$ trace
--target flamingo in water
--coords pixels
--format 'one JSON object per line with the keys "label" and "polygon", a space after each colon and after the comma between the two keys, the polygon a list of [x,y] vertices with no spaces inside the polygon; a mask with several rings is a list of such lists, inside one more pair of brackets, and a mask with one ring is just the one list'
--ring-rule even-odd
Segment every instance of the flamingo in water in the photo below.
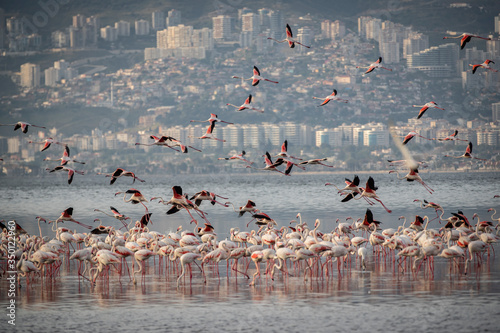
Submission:
{"label": "flamingo in water", "polygon": [[261,81],[266,81],[278,84],[280,82],[270,80],[265,78],[260,75],[260,73],[259,69],[255,66],[253,68],[253,76],[247,79],[243,78],[244,77],[232,76],[232,78],[236,78],[244,80],[252,80],[252,86],[256,86]]}
{"label": "flamingo in water", "polygon": [[318,99],[325,100],[317,107],[323,106],[330,102],[331,100],[336,101],[345,102],[343,103],[348,103],[348,100],[342,99],[338,97],[337,96],[337,91],[335,88],[332,93],[328,96],[324,98],[317,97],[313,97],[313,99]]}
{"label": "flamingo in water", "polygon": [[283,40],[278,40],[271,37],[269,37],[267,38],[275,41],[279,43],[288,42],[290,48],[294,48],[296,43],[297,44],[303,46],[307,48],[310,48],[310,46],[305,45],[301,43],[294,39],[293,38],[293,34],[291,29],[289,25],[287,23],[286,28],[286,38]]}
{"label": "flamingo in water", "polygon": [[479,160],[486,161],[486,159],[483,159],[475,157],[472,154],[473,145],[472,142],[469,142],[465,152],[463,155],[458,156],[444,155],[445,157],[460,158],[476,159]]}
{"label": "flamingo in water", "polygon": [[437,103],[434,102],[434,100],[423,105],[411,105],[414,107],[419,107],[421,108],[417,117],[417,119],[420,119],[426,111],[430,108],[434,108],[442,110],[444,110],[444,109],[437,106]]}
{"label": "flamingo in water", "polygon": [[452,39],[461,38],[460,45],[462,50],[464,48],[467,43],[471,41],[472,38],[478,38],[486,40],[491,40],[491,38],[487,38],[475,35],[464,33],[458,36],[446,36],[442,38],[445,39]]}
{"label": "flamingo in water", "polygon": [[377,61],[371,64],[369,65],[371,66],[356,66],[356,68],[367,68],[367,71],[362,75],[365,75],[371,72],[377,68],[381,68],[390,71],[392,71],[392,69],[386,68],[382,66],[381,65],[382,61],[382,57],[379,57]]}
{"label": "flamingo in water", "polygon": [[43,128],[45,129],[46,127],[35,125],[26,122],[20,121],[14,124],[0,124],[0,126],[14,126],[14,131],[18,130],[20,127],[23,133],[27,133],[28,131],[29,126],[41,128]]}
{"label": "flamingo in water", "polygon": [[495,63],[491,60],[487,59],[481,64],[476,64],[472,65],[470,64],[468,65],[472,67],[472,74],[474,74],[478,68],[482,68],[493,71],[493,72],[497,72],[499,71],[492,68],[491,68],[489,64],[492,63],[494,64]]}
{"label": "flamingo in water", "polygon": [[242,111],[246,109],[253,110],[261,113],[265,112],[262,110],[251,107],[250,108],[250,104],[252,100],[252,95],[250,94],[243,104],[241,106],[237,106],[233,104],[227,103],[226,105],[235,107],[237,110],[238,111]]}

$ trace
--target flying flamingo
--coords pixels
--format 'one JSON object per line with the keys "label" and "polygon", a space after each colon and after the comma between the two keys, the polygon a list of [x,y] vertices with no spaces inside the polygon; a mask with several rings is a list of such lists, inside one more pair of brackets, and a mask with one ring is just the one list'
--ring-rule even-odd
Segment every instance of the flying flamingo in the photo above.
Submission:
{"label": "flying flamingo", "polygon": [[18,130],[20,127],[23,133],[27,133],[28,131],[29,126],[41,128],[43,128],[45,129],[46,127],[35,125],[26,122],[20,121],[14,124],[0,124],[0,126],[14,126],[14,131]]}
{"label": "flying flamingo", "polygon": [[66,145],[65,144],[63,155],[61,158],[57,159],[55,159],[45,158],[44,161],[61,161],[60,165],[64,166],[65,165],[70,161],[74,163],[85,164],[85,162],[83,162],[76,160],[70,158],[70,150],[68,146]]}
{"label": "flying flamingo", "polygon": [[444,110],[444,109],[437,106],[437,103],[436,103],[432,101],[422,105],[411,105],[414,107],[419,107],[421,108],[417,117],[417,119],[420,119],[426,111],[430,108],[434,108],[442,110]]}
{"label": "flying flamingo", "polygon": [[120,213],[117,209],[112,206],[110,206],[110,211],[111,209],[112,214],[108,214],[108,213],[103,211],[99,209],[94,209],[94,211],[98,211],[105,214],[106,215],[114,218],[117,219],[121,222],[122,222],[125,227],[127,226],[124,221],[128,219],[130,219],[130,217],[124,216],[126,215]]}
{"label": "flying flamingo", "polygon": [[252,86],[256,86],[261,80],[270,82],[275,83],[277,84],[278,82],[277,81],[273,81],[262,77],[259,70],[255,65],[253,68],[253,76],[247,79],[243,78],[244,77],[232,76],[232,78],[236,78],[244,80],[252,80]]}
{"label": "flying flamingo", "polygon": [[188,153],[188,147],[195,150],[199,152],[201,152],[202,151],[198,149],[188,145],[183,144],[181,141],[172,137],[168,137],[168,141],[169,140],[174,143],[173,144],[172,147],[180,147],[182,153]]}
{"label": "flying flamingo", "polygon": [[478,38],[487,40],[491,40],[491,38],[480,37],[480,36],[464,33],[458,36],[446,36],[442,38],[445,39],[452,39],[461,38],[460,45],[462,50],[464,48],[467,43],[471,41],[472,38]]}
{"label": "flying flamingo", "polygon": [[479,160],[486,161],[486,159],[483,159],[475,157],[472,154],[473,145],[472,142],[469,142],[467,148],[466,147],[466,152],[462,155],[458,156],[444,155],[445,157],[460,158],[476,159]]}
{"label": "flying flamingo", "polygon": [[253,110],[262,113],[265,111],[251,107],[250,108],[250,104],[252,100],[252,95],[250,94],[249,96],[241,106],[237,106],[233,104],[227,103],[226,105],[235,107],[237,110],[238,111],[242,111],[246,109]]}
{"label": "flying flamingo", "polygon": [[248,200],[246,204],[244,206],[240,206],[238,210],[236,210],[233,204],[229,202],[226,204],[230,204],[234,207],[233,208],[234,211],[239,213],[238,216],[239,217],[243,216],[245,212],[249,212],[251,213],[256,211],[257,210],[255,207],[256,205],[254,201],[250,200]]}
{"label": "flying flamingo", "polygon": [[381,68],[390,71],[392,71],[392,69],[386,68],[382,66],[381,65],[382,61],[382,57],[379,57],[377,61],[371,64],[369,65],[371,66],[356,66],[356,68],[368,68],[366,72],[362,75],[365,75],[371,72],[375,69],[377,68]]}
{"label": "flying flamingo", "polygon": [[40,150],[41,152],[46,150],[47,149],[53,144],[65,145],[66,144],[57,141],[52,138],[48,138],[43,141],[39,142],[29,140],[28,143],[43,144],[43,146],[41,150]]}
{"label": "flying flamingo", "polygon": [[51,173],[57,171],[63,170],[68,172],[68,184],[71,184],[73,180],[74,174],[77,173],[81,175],[85,175],[83,171],[79,171],[66,166],[58,166],[53,169],[47,168],[46,170],[50,172]]}
{"label": "flying flamingo", "polygon": [[414,137],[416,136],[421,138],[429,140],[434,140],[424,137],[420,135],[416,132],[415,131],[411,131],[405,136],[403,141],[402,144],[405,145]]}
{"label": "flying flamingo", "polygon": [[266,166],[263,168],[256,168],[249,165],[245,166],[248,168],[251,168],[259,170],[263,170],[274,171],[278,172],[287,176],[289,176],[293,166],[293,163],[289,161],[287,162],[285,172],[283,172],[277,169],[277,165],[278,166],[284,163],[284,160],[280,158],[281,159],[278,159],[273,163],[270,155],[268,151],[264,156],[265,156],[265,160]]}
{"label": "flying flamingo", "polygon": [[328,96],[326,98],[314,97],[312,98],[314,99],[318,99],[325,100],[317,107],[323,106],[330,102],[331,100],[338,101],[346,103],[348,103],[348,100],[340,99],[342,98],[337,97],[337,91],[335,88],[332,93]]}
{"label": "flying flamingo", "polygon": [[209,119],[202,121],[192,120],[189,122],[212,122],[212,121],[225,123],[228,124],[233,124],[233,123],[225,121],[222,120],[218,118],[217,114],[211,113]]}
{"label": "flying flamingo", "polygon": [[325,187],[331,185],[338,189],[338,193],[340,193],[348,191],[352,192],[361,193],[361,191],[359,187],[360,181],[359,176],[355,175],[352,182],[350,179],[346,178],[345,179],[346,186],[342,189],[339,189],[335,184],[331,183],[325,183]]}
{"label": "flying flamingo", "polygon": [[280,153],[277,154],[276,157],[290,158],[299,160],[303,160],[301,158],[295,157],[288,154],[287,149],[288,144],[287,140],[284,140],[283,144],[282,144]]}
{"label": "flying flamingo", "polygon": [[458,139],[457,134],[458,136],[458,130],[455,130],[454,133],[444,138],[441,138],[437,140],[440,141],[456,141],[454,140],[461,141],[467,141],[469,140],[462,139]]}
{"label": "flying flamingo", "polygon": [[188,200],[194,201],[194,202],[196,206],[200,206],[203,200],[208,200],[213,206],[217,203],[223,206],[228,207],[228,205],[226,204],[221,203],[217,201],[216,200],[217,197],[228,200],[228,198],[223,197],[212,192],[209,192],[205,190],[196,193]]}
{"label": "flying flamingo", "polygon": [[154,140],[154,142],[149,144],[135,143],[135,145],[151,146],[155,145],[160,146],[164,146],[177,151],[180,151],[175,148],[167,143],[167,141],[172,141],[173,138],[168,136],[163,136],[159,137],[152,135],[150,135],[150,138]]}
{"label": "flying flamingo", "polygon": [[182,187],[177,185],[172,187],[173,196],[171,198],[168,202],[164,202],[163,198],[157,197],[150,198],[152,200],[159,199],[164,205],[169,204],[173,205],[171,209],[166,213],[170,215],[177,212],[182,208],[184,208],[192,218],[191,222],[195,222],[197,224],[196,220],[189,211],[190,209],[194,209],[198,214],[208,222],[210,221],[206,220],[205,213],[199,209],[197,205],[190,201],[187,197],[183,195]]}
{"label": "flying flamingo", "polygon": [[240,154],[236,154],[230,157],[222,158],[218,158],[218,160],[240,160],[250,164],[252,164],[254,163],[250,161],[245,159],[246,158],[242,157],[246,155],[246,152],[243,150]]}
{"label": "flying flamingo", "polygon": [[494,64],[495,63],[491,60],[487,59],[481,64],[476,64],[472,65],[470,64],[468,65],[472,67],[472,74],[474,74],[479,67],[480,69],[480,67],[485,69],[490,70],[494,72],[498,72],[499,71],[492,68],[491,68],[489,64],[492,63]]}
{"label": "flying flamingo", "polygon": [[133,179],[133,183],[134,183],[136,179],[141,182],[145,182],[145,180],[143,180],[135,176],[135,173],[128,171],[127,171],[122,168],[118,168],[112,173],[107,174],[103,173],[96,173],[98,174],[102,174],[106,176],[107,177],[111,177],[110,184],[110,185],[114,184],[116,180],[120,177],[125,176],[134,178]]}
{"label": "flying flamingo", "polygon": [[379,189],[375,185],[374,179],[370,176],[366,183],[365,187],[358,198],[353,199],[358,200],[365,197],[369,199],[373,199],[379,202],[389,214],[390,213],[393,212],[387,208],[376,194],[375,190]]}
{"label": "flying flamingo", "polygon": [[259,211],[257,213],[253,214],[252,215],[253,218],[247,223],[247,227],[253,220],[256,220],[256,224],[259,225],[268,225],[272,224],[277,225],[277,224],[274,219],[270,218],[271,217],[267,214]]}
{"label": "flying flamingo", "polygon": [[[197,138],[200,139],[211,139],[223,142],[226,142],[226,140],[220,139],[215,137],[213,133],[213,131],[215,127],[215,121],[210,121],[210,125],[208,126],[206,131],[205,134],[200,137]],[[192,137],[191,135],[190,137]]]}
{"label": "flying flamingo", "polygon": [[322,165],[328,167],[333,167],[332,165],[328,165],[321,162],[327,160],[327,158],[321,158],[319,159],[312,159],[304,161],[299,163],[299,165],[307,165],[305,164],[312,165]]}
{"label": "flying flamingo", "polygon": [[405,179],[409,182],[416,181],[423,185],[426,190],[427,190],[431,195],[434,190],[432,189],[427,185],[425,183],[419,175],[418,172],[418,168],[411,168],[408,174],[402,177],[399,176],[399,172],[397,170],[393,170],[389,171],[389,175],[391,173],[396,173],[398,179]]}
{"label": "flying flamingo", "polygon": [[[439,218],[438,211],[441,210],[444,214],[444,211],[441,205],[438,204],[433,202],[428,202],[428,201],[424,199],[423,202],[419,199],[415,199],[414,202],[420,202],[420,207],[423,209],[431,208],[435,209],[435,210],[437,217],[435,218]],[[441,223],[441,221],[438,222]]]}
{"label": "flying flamingo", "polygon": [[310,48],[310,46],[307,46],[301,43],[294,39],[293,38],[293,34],[291,29],[289,25],[287,23],[286,28],[286,38],[283,40],[278,40],[271,37],[269,37],[267,38],[275,41],[279,43],[288,42],[290,48],[294,48],[296,43],[307,48]]}
{"label": "flying flamingo", "polygon": [[55,222],[56,230],[57,228],[57,223],[59,222],[70,221],[76,223],[85,227],[89,229],[93,228],[92,227],[84,224],[73,219],[72,216],[73,212],[73,208],[72,207],[68,207],[70,208],[65,209],[57,219],[53,221],[48,221],[49,224],[53,222]]}
{"label": "flying flamingo", "polygon": [[[123,199],[124,202],[130,202],[133,204],[142,204],[148,213],[148,208],[145,206],[143,202],[147,202],[147,199],[143,196],[141,192],[136,189],[130,188],[130,189],[124,192],[117,192],[116,191],[115,196],[119,194],[124,194]],[[130,198],[126,199],[127,194],[131,194]]]}

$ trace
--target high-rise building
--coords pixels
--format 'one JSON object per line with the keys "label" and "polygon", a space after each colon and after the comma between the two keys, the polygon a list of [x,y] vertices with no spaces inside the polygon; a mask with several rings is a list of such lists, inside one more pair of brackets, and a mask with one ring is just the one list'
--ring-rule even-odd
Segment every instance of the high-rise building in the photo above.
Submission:
{"label": "high-rise building", "polygon": [[497,34],[500,34],[500,12],[499,15],[495,16],[494,19],[494,29]]}
{"label": "high-rise building", "polygon": [[242,24],[241,29],[242,32],[250,32],[254,38],[260,31],[260,28],[259,17],[257,14],[253,13],[249,12],[251,13],[246,13],[241,15],[241,20]]}
{"label": "high-rise building", "polygon": [[283,17],[280,11],[278,10],[269,10],[268,15],[269,20],[270,36],[268,37],[279,39],[282,37],[281,36],[285,35],[286,27],[283,21]]}
{"label": "high-rise building", "polygon": [[213,50],[214,48],[214,44],[213,33],[212,29],[207,28],[203,28],[201,29],[193,29],[192,34],[192,46],[195,47],[203,47],[207,50]]}
{"label": "high-rise building", "polygon": [[500,122],[500,102],[496,103],[493,103],[492,106],[492,120],[495,122]]}
{"label": "high-rise building", "polygon": [[130,23],[126,21],[121,20],[121,21],[115,23],[115,27],[117,30],[117,32],[118,36],[130,36]]}
{"label": "high-rise building", "polygon": [[403,58],[406,59],[408,55],[412,54],[417,53],[426,49],[429,48],[429,40],[428,36],[420,33],[411,33],[407,38],[403,40]]}
{"label": "high-rise building", "polygon": [[72,22],[72,26],[75,28],[81,28],[83,27],[85,22],[85,18],[83,15],[79,14],[78,14],[74,16],[73,17]]}
{"label": "high-rise building", "polygon": [[329,20],[324,20],[321,24],[321,34],[323,38],[336,39],[340,39],[344,37],[346,32],[345,24],[342,22],[338,20],[332,22]]}
{"label": "high-rise building", "polygon": [[262,8],[258,10],[259,19],[259,23],[261,27],[266,28],[270,28],[270,24],[269,15],[270,9],[264,8]]}
{"label": "high-rise building", "polygon": [[37,87],[40,86],[40,66],[36,64],[28,63],[24,63],[26,64],[21,65],[21,86],[29,88]]}
{"label": "high-rise building", "polygon": [[495,40],[492,35],[488,36],[493,39],[491,40],[486,41],[486,48],[488,53],[490,54],[491,58],[496,59],[500,57],[500,40]]}
{"label": "high-rise building", "polygon": [[[302,43],[304,45],[310,46],[312,41],[314,37],[312,29],[311,29],[307,27],[302,27],[304,28],[299,28],[297,31],[297,36],[298,42]],[[300,47],[300,52],[307,52],[308,49],[304,47]]]}
{"label": "high-rise building", "polygon": [[100,29],[101,38],[108,42],[112,42],[117,40],[118,38],[118,29],[114,27],[112,27],[108,25],[109,26],[104,27]]}
{"label": "high-rise building", "polygon": [[140,20],[136,20],[135,23],[135,34],[138,35],[149,35],[150,31],[150,22],[142,19]]}
{"label": "high-rise building", "polygon": [[5,13],[4,9],[0,8],[0,49],[2,49],[5,47],[6,35],[6,28]]}
{"label": "high-rise building", "polygon": [[45,85],[48,86],[56,86],[58,81],[60,80],[60,70],[54,67],[49,67],[51,68],[45,69],[44,73],[45,77]]}
{"label": "high-rise building", "polygon": [[56,48],[63,48],[68,46],[69,40],[69,35],[66,33],[62,31],[54,31],[56,32],[52,32],[51,37],[52,42],[52,46]]}
{"label": "high-rise building", "polygon": [[422,71],[431,77],[451,77],[456,75],[457,62],[459,53],[458,46],[456,43],[446,43],[448,44],[443,44],[437,47],[433,47],[407,56],[407,60],[408,68]]}
{"label": "high-rise building", "polygon": [[213,17],[213,36],[215,40],[226,40],[230,38],[231,36],[231,17],[226,15],[220,15],[216,17]]}
{"label": "high-rise building", "polygon": [[168,15],[166,21],[166,25],[167,27],[174,26],[181,24],[181,11],[180,11],[173,9],[169,11],[168,10]]}
{"label": "high-rise building", "polygon": [[22,21],[20,20],[16,17],[11,17],[6,19],[6,31],[9,36],[15,36],[23,34],[24,32]]}
{"label": "high-rise building", "polygon": [[152,29],[155,30],[160,30],[165,29],[166,25],[166,21],[165,16],[163,11],[154,11],[152,14]]}

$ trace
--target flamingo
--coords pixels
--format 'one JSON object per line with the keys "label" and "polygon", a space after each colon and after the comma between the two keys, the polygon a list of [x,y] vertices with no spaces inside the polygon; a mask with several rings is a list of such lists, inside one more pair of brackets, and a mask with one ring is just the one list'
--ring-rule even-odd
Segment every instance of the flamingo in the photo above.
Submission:
{"label": "flamingo", "polygon": [[287,176],[290,176],[290,173],[294,164],[290,161],[287,162],[285,172],[283,172],[277,169],[277,166],[281,165],[285,161],[281,158],[277,159],[274,163],[272,161],[269,152],[266,152],[265,156],[265,160],[266,166],[263,168],[256,168],[249,165],[245,166],[248,168],[251,168],[259,170],[263,170],[274,171],[278,172]]}
{"label": "flamingo", "polygon": [[233,124],[233,123],[225,121],[222,120],[218,118],[217,114],[211,113],[209,119],[202,121],[192,120],[189,122],[212,122],[212,121],[225,123],[228,124]]}
{"label": "flamingo", "polygon": [[122,168],[118,168],[112,173],[107,174],[103,173],[96,173],[98,174],[102,174],[106,176],[107,177],[111,177],[110,184],[110,185],[114,184],[116,180],[120,177],[124,176],[133,178],[133,182],[134,184],[136,179],[141,182],[145,182],[145,180],[143,180],[135,176],[135,173],[128,171],[127,171]]}
{"label": "flamingo", "polygon": [[382,66],[381,65],[382,61],[382,57],[379,57],[377,61],[373,63],[366,67],[360,66],[356,66],[356,68],[367,68],[367,70],[363,75],[363,76],[371,72],[377,68],[381,68],[390,71],[392,71],[392,69],[386,68]]}
{"label": "flamingo", "polygon": [[206,283],[206,279],[205,277],[203,268],[199,266],[196,260],[200,260],[201,256],[201,254],[197,253],[192,253],[188,252],[181,255],[180,260],[180,262],[182,269],[181,275],[178,277],[177,282],[177,287],[179,287],[179,283],[181,279],[185,274],[185,266],[188,265],[190,269],[190,283],[192,279],[191,267],[190,267],[192,263],[195,263],[199,268],[202,273],[202,275],[204,279],[204,283]]}
{"label": "flamingo", "polygon": [[135,143],[135,145],[151,146],[155,145],[159,146],[163,146],[167,147],[176,151],[180,151],[175,148],[167,143],[167,141],[172,141],[173,138],[169,136],[163,136],[159,137],[152,135],[150,135],[150,138],[154,140],[154,142],[149,144]]}
{"label": "flamingo", "polygon": [[[443,211],[444,213],[442,206],[436,203],[432,202],[428,202],[428,201],[424,199],[423,201],[418,199],[415,199],[414,202],[420,202],[420,207],[423,209],[431,208],[435,209],[435,210],[437,217],[435,218],[439,218],[438,211],[439,210]],[[439,223],[441,223],[440,220]]]}
{"label": "flamingo", "polygon": [[278,84],[280,82],[270,80],[265,78],[260,75],[260,73],[259,69],[255,66],[253,68],[253,76],[247,79],[243,78],[244,77],[232,76],[232,78],[236,78],[244,80],[252,80],[252,86],[254,86],[258,85],[260,81],[266,81]]}
{"label": "flamingo", "polygon": [[198,214],[208,222],[205,217],[205,213],[199,209],[197,205],[192,202],[182,194],[182,187],[177,185],[172,187],[173,196],[171,198],[167,203],[160,197],[154,197],[150,199],[153,200],[158,199],[164,204],[172,204],[172,208],[166,213],[170,215],[177,212],[181,209],[179,208],[184,208],[192,218],[191,222],[195,222],[197,224],[196,220],[189,211],[190,209],[194,209]]}
{"label": "flamingo", "polygon": [[337,96],[337,91],[335,88],[332,93],[328,96],[324,98],[317,97],[313,97],[313,99],[318,99],[325,100],[317,107],[323,106],[330,102],[331,100],[338,101],[345,103],[348,103],[348,100],[342,99],[338,97]]}
{"label": "flamingo", "polygon": [[180,147],[182,153],[188,153],[188,147],[199,152],[201,152],[202,151],[189,145],[186,145],[179,140],[172,137],[168,137],[168,140],[172,142],[173,143],[172,147]]}
{"label": "flamingo", "polygon": [[142,249],[135,252],[134,255],[135,260],[139,266],[140,267],[138,271],[133,271],[133,283],[136,284],[136,279],[134,274],[143,272],[142,273],[143,277],[145,274],[145,270],[143,270],[144,262],[145,261],[149,259],[151,257],[156,255],[156,253],[148,249]]}
{"label": "flamingo", "polygon": [[355,195],[362,192],[361,191],[359,187],[360,181],[359,177],[356,174],[351,182],[351,179],[345,178],[345,182],[346,186],[342,189],[339,189],[335,184],[331,183],[325,183],[325,187],[330,185],[335,187],[338,191],[338,193],[343,193],[349,191],[349,193],[354,193],[354,195]]}
{"label": "flamingo", "polygon": [[75,163],[84,164],[86,163],[76,160],[70,158],[70,150],[68,146],[66,144],[65,146],[62,158],[56,159],[45,158],[44,161],[61,161],[60,165],[68,165],[66,164],[70,161]]}
{"label": "flamingo", "polygon": [[108,214],[108,213],[103,211],[99,209],[94,209],[94,211],[98,211],[105,214],[106,215],[114,218],[119,220],[121,222],[126,226],[127,225],[123,222],[126,220],[131,218],[126,216],[125,215],[120,213],[117,209],[112,206],[110,206],[110,211],[111,209],[112,214]]}
{"label": "flamingo", "polygon": [[227,103],[226,104],[226,105],[235,107],[237,110],[235,111],[242,111],[246,109],[253,110],[262,113],[264,113],[264,110],[257,109],[249,106],[252,100],[252,95],[250,94],[249,96],[241,106],[237,106],[233,104]]}
{"label": "flamingo", "polygon": [[289,158],[295,159],[298,160],[303,160],[300,158],[289,155],[287,151],[288,144],[287,140],[284,140],[283,144],[281,145],[281,149],[280,153],[277,154],[276,157]]}
{"label": "flamingo", "polygon": [[258,250],[251,253],[251,259],[255,264],[256,268],[256,272],[254,273],[253,278],[249,285],[251,286],[255,285],[255,283],[256,277],[261,275],[260,270],[259,263],[263,261],[264,257],[264,254],[262,250]]}
{"label": "flamingo", "polygon": [[218,158],[218,160],[240,160],[245,162],[249,164],[253,164],[254,163],[250,161],[245,159],[246,158],[242,157],[246,155],[246,153],[244,149],[240,154],[236,154],[230,157],[222,158]]}
{"label": "flamingo", "polygon": [[14,131],[19,130],[17,129],[21,128],[22,132],[26,134],[28,131],[29,126],[40,128],[44,128],[45,129],[46,127],[35,125],[26,122],[20,121],[16,122],[18,123],[12,124],[0,124],[0,126],[14,126]]}
{"label": "flamingo", "polygon": [[353,198],[356,200],[363,198],[373,199],[379,202],[389,214],[390,213],[393,212],[387,208],[376,194],[376,192],[375,191],[379,188],[375,186],[375,182],[373,178],[370,176],[366,183],[365,187],[358,198]]}
{"label": "flamingo", "polygon": [[423,115],[429,108],[433,108],[441,110],[446,110],[444,109],[439,107],[436,105],[438,104],[433,101],[432,101],[422,105],[411,105],[414,107],[419,107],[421,108],[417,117],[417,119],[420,119]]}
{"label": "flamingo", "polygon": [[275,41],[279,43],[288,42],[288,44],[290,48],[294,48],[296,43],[297,44],[303,46],[307,48],[310,48],[310,46],[307,46],[301,43],[294,39],[293,38],[293,33],[288,23],[286,26],[286,38],[283,40],[278,40],[274,38],[270,37],[267,38]]}
{"label": "flamingo", "polygon": [[189,200],[193,201],[193,199],[196,206],[200,206],[203,200],[208,200],[213,206],[217,203],[223,206],[228,207],[228,205],[216,201],[216,198],[219,197],[223,199],[229,199],[224,197],[223,197],[214,193],[206,191],[207,190],[202,190],[202,191],[195,193]]}
{"label": "flamingo", "polygon": [[[131,188],[130,189],[124,192],[117,192],[116,191],[115,196],[119,194],[124,194],[123,199],[124,202],[130,202],[133,204],[142,204],[148,213],[148,208],[145,206],[143,202],[147,202],[147,200],[142,194],[139,190]],[[130,198],[126,199],[127,194],[131,194]]]}
{"label": "flamingo", "polygon": [[75,173],[82,175],[84,175],[84,173],[83,171],[79,171],[69,167],[65,166],[58,166],[52,169],[48,168],[46,170],[50,172],[51,173],[53,172],[62,170],[68,172],[68,184],[71,184]]}
{"label": "flamingo", "polygon": [[[215,127],[215,121],[210,121],[210,125],[208,126],[206,131],[205,134],[200,137],[197,138],[200,139],[211,139],[223,142],[226,142],[226,140],[220,139],[215,137],[213,133],[213,131]],[[192,137],[191,135],[190,137]]]}
{"label": "flamingo", "polygon": [[411,168],[408,174],[402,177],[399,176],[399,171],[395,170],[393,170],[389,171],[389,174],[394,173],[396,173],[398,179],[405,179],[409,182],[416,181],[420,183],[431,195],[434,190],[427,185],[418,174],[418,168]]}
{"label": "flamingo", "polygon": [[460,158],[476,159],[479,160],[486,161],[486,159],[483,159],[475,157],[472,154],[473,145],[472,142],[469,142],[465,152],[463,155],[458,156],[444,155],[445,157]]}
{"label": "flamingo", "polygon": [[479,36],[466,33],[464,33],[458,36],[446,36],[442,38],[445,39],[452,39],[461,38],[460,45],[462,50],[464,48],[467,43],[471,41],[472,38],[478,38],[486,40],[491,40],[491,38],[487,38]]}
{"label": "flamingo", "polygon": [[243,216],[245,212],[249,212],[251,213],[256,211],[257,209],[255,208],[256,206],[255,202],[251,200],[248,200],[246,204],[244,206],[240,206],[238,210],[236,210],[234,204],[227,202],[227,204],[231,204],[233,207],[233,209],[234,211],[239,213],[238,216],[239,217]]}
{"label": "flamingo", "polygon": [[252,220],[251,220],[247,223],[247,227],[253,220],[256,220],[256,224],[259,225],[268,225],[272,224],[277,225],[277,224],[274,219],[270,218],[271,217],[267,214],[259,211],[258,213],[252,214]]}
{"label": "flamingo", "polygon": [[434,140],[424,137],[420,135],[416,132],[415,131],[411,131],[405,136],[403,141],[402,144],[405,145],[414,137],[416,136],[427,140]]}
{"label": "flamingo", "polygon": [[321,162],[327,160],[327,158],[319,158],[317,159],[312,159],[304,161],[299,163],[299,165],[322,165],[328,167],[335,167],[332,165],[328,165]]}
{"label": "flamingo", "polygon": [[494,63],[492,60],[486,59],[482,64],[478,64],[472,65],[470,64],[468,65],[472,67],[472,74],[474,74],[479,67],[484,68],[488,70],[490,70],[494,72],[498,72],[499,71],[492,68],[491,68],[489,64],[491,63],[495,64]]}
{"label": "flamingo", "polygon": [[456,141],[454,140],[461,141],[467,141],[469,140],[462,139],[458,139],[457,134],[458,136],[458,130],[455,130],[454,133],[444,138],[441,138],[437,140],[440,141]]}
{"label": "flamingo", "polygon": [[50,144],[56,144],[65,146],[65,144],[57,141],[52,138],[48,138],[43,141],[39,142],[29,140],[28,143],[43,144],[43,146],[41,150],[40,150],[41,152],[46,150],[47,149],[52,145]]}

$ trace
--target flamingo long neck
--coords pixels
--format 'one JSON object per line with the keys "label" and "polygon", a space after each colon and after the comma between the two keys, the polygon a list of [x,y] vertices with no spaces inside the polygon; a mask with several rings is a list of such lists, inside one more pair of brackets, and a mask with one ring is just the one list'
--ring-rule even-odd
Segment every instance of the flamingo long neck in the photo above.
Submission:
{"label": "flamingo long neck", "polygon": [[319,219],[316,221],[316,225],[313,231],[313,236],[315,240],[316,243],[319,243],[317,236],[317,229],[319,228],[320,224],[321,223]]}

